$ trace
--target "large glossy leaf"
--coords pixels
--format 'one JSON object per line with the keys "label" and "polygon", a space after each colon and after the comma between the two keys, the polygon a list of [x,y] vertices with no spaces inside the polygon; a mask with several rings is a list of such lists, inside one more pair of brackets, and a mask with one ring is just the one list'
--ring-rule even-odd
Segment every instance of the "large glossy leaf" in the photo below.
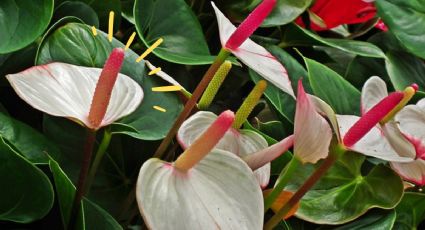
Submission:
{"label": "large glossy leaf", "polygon": [[393,229],[402,230],[407,230],[416,229],[421,222],[425,219],[425,194],[421,193],[406,192],[403,197],[401,201],[396,208],[397,216],[395,224]]}
{"label": "large glossy leaf", "polygon": [[31,1],[23,0],[2,0],[0,3],[0,45],[0,53],[8,53],[22,48],[28,45],[38,38],[48,26],[53,12],[53,0],[35,0]]}
{"label": "large glossy leaf", "polygon": [[396,219],[396,213],[394,210],[388,211],[384,211],[375,209],[370,211],[364,215],[354,221],[339,227],[334,228],[333,230],[360,230],[364,229],[383,230],[393,229],[392,228]]}
{"label": "large glossy leaf", "polygon": [[361,56],[380,58],[385,58],[385,54],[376,46],[372,44],[367,42],[351,40],[347,39],[343,39],[323,38],[316,34],[312,32],[302,28],[294,24],[289,24],[284,34],[283,40],[283,44],[288,47],[289,46],[308,46],[317,45],[328,46],[332,47]]}
{"label": "large glossy leaf", "polygon": [[[76,223],[77,229],[98,229],[113,230],[122,229],[122,227],[117,223],[113,217],[104,210],[97,205],[90,201],[85,198],[82,203],[82,209]],[[69,217],[73,203],[73,198],[75,191],[75,187],[65,173],[60,167],[58,163],[52,159],[49,163],[54,178],[56,190],[58,195],[58,199],[61,212],[62,221],[65,227],[69,220]]]}
{"label": "large glossy leaf", "polygon": [[391,81],[393,85],[396,90],[404,90],[404,88],[414,83],[418,84],[419,90],[424,91],[425,89],[425,63],[420,59],[408,53],[398,51],[391,51],[387,53],[386,66],[387,71]]}
{"label": "large glossy leaf", "polygon": [[[177,96],[171,93],[152,92],[151,88],[157,86],[164,85],[162,81],[154,77],[147,77],[144,62],[136,63],[137,54],[128,49],[121,72],[137,81],[142,87],[144,91],[144,98],[138,109],[130,115],[118,121],[114,127],[114,132],[119,133],[123,133],[138,138],[146,140],[155,140],[163,138],[174,121],[181,108],[181,105]],[[97,36],[94,37],[89,26],[76,23],[69,23],[60,27],[44,40],[40,48],[37,60],[37,64],[42,64],[56,61],[85,66],[102,67],[111,50],[116,47],[123,47],[125,45],[114,39],[111,44],[107,39],[107,35],[99,30]],[[153,109],[154,104],[166,108],[167,112],[163,113]]]}
{"label": "large glossy leaf", "polygon": [[314,94],[322,99],[326,102],[339,114],[349,114],[358,115],[360,112],[360,92],[353,86],[347,81],[335,72],[327,67],[311,59],[304,58],[308,71],[309,78],[310,84],[313,90]]}
{"label": "large glossy leaf", "polygon": [[283,25],[291,22],[294,20],[306,10],[310,5],[313,1],[314,0],[278,0],[274,10],[271,13],[266,19],[263,23],[262,26],[274,26]]}
{"label": "large glossy leaf", "polygon": [[17,153],[0,138],[0,185],[1,189],[0,210],[0,220],[17,222],[22,223],[28,223],[42,218],[49,212],[53,205],[54,195],[52,186],[47,176],[39,169]]}
{"label": "large glossy leaf", "polygon": [[[303,84],[308,92],[311,91],[307,77],[307,72],[302,65],[289,54],[277,46],[271,46],[267,48],[285,67],[288,73],[291,83],[293,89],[297,89],[297,83],[299,79],[303,78]],[[295,111],[295,102],[294,98],[289,95],[278,88],[271,84],[268,84],[267,88],[264,94],[268,101],[281,116],[289,122],[293,123]],[[251,79],[255,82],[265,79],[253,71],[251,70],[249,71]]]}
{"label": "large glossy leaf", "polygon": [[89,25],[95,26],[97,29],[99,26],[99,21],[98,17],[96,13],[90,6],[83,2],[77,1],[66,1],[61,4],[56,8],[54,13],[53,20],[58,19],[60,19],[67,16],[72,16],[76,17],[80,19],[85,23]]}
{"label": "large glossy leaf", "polygon": [[425,45],[424,47],[425,39],[423,35],[425,33],[425,27],[423,26],[425,22],[425,0],[411,0],[407,1],[399,0],[378,0],[375,4],[378,10],[378,14],[392,33],[397,37],[410,52],[420,57],[425,58]]}
{"label": "large glossy leaf", "polygon": [[[340,224],[348,222],[355,219],[370,209],[376,207],[386,209],[394,208],[400,200],[403,194],[403,183],[399,176],[388,167],[381,165],[376,166],[369,171],[366,175],[362,174],[361,167],[366,157],[348,151],[319,181],[301,200],[301,205],[296,214],[297,217],[311,222],[322,224]],[[307,164],[298,168],[294,178],[289,187],[290,190],[294,190],[301,185],[313,170],[313,166]]]}
{"label": "large glossy leaf", "polygon": [[149,46],[159,38],[163,38],[164,42],[158,48],[153,51],[157,56],[168,61],[183,64],[206,64],[210,63],[215,59],[210,54],[202,32],[202,29],[196,17],[184,0],[175,0],[171,1],[165,0],[135,0],[134,15],[136,28],[140,37],[146,46]]}
{"label": "large glossy leaf", "polygon": [[7,115],[3,113],[0,113],[0,137],[6,140],[14,148],[25,158],[29,161],[36,164],[48,164],[48,159],[47,155],[56,156],[58,155],[58,148],[54,145],[43,135],[26,124]]}

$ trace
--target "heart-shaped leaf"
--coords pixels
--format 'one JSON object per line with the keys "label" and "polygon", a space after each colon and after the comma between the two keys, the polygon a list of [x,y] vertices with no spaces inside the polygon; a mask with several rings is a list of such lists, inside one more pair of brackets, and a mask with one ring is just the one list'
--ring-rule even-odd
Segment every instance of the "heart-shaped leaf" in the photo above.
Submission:
{"label": "heart-shaped leaf", "polygon": [[[361,172],[361,167],[365,159],[363,156],[350,152],[346,152],[342,158],[338,161],[335,164],[303,198],[301,201],[301,205],[296,214],[296,217],[319,224],[342,224],[355,219],[370,209],[376,207],[387,209],[394,208],[400,200],[403,194],[403,183],[399,176],[389,168],[382,165],[378,165],[374,167],[364,176]],[[311,173],[314,167],[310,165],[305,165],[298,168],[294,178],[289,187],[291,191],[300,186]]]}
{"label": "heart-shaped leaf", "polygon": [[48,154],[52,156],[58,156],[58,148],[53,144],[43,135],[26,124],[20,121],[8,116],[3,113],[0,113],[0,137],[6,140],[24,157],[29,161],[35,164],[48,164]]}
{"label": "heart-shaped leaf", "polygon": [[421,222],[425,219],[425,194],[421,193],[406,192],[403,197],[400,203],[396,206],[397,218],[393,229],[405,230],[416,229]]}
{"label": "heart-shaped leaf", "polygon": [[415,83],[419,86],[419,90],[424,91],[425,89],[425,78],[424,80],[425,73],[425,63],[420,59],[410,54],[405,52],[395,51],[389,51],[387,54],[386,64],[386,68],[391,81],[393,85],[396,90],[404,90],[405,88],[413,83]]}
{"label": "heart-shaped leaf", "polygon": [[99,27],[99,21],[98,17],[96,13],[90,6],[83,2],[77,1],[66,1],[61,4],[56,8],[53,16],[53,20],[58,19],[60,19],[67,16],[73,16],[78,18],[85,22],[86,24],[94,26],[97,28]]}
{"label": "heart-shaped leaf", "polygon": [[324,65],[311,59],[304,58],[308,71],[309,81],[315,95],[319,97],[329,104],[338,114],[353,114],[358,115],[360,112],[360,92],[346,80],[338,74]]}
{"label": "heart-shaped leaf", "polygon": [[323,38],[316,34],[300,27],[294,24],[289,24],[283,38],[285,46],[309,46],[316,45],[329,46],[351,53],[362,56],[380,58],[385,58],[385,54],[378,47],[373,44],[367,42],[351,40],[347,39],[343,39]]}
{"label": "heart-shaped leaf", "polygon": [[403,44],[410,52],[420,57],[425,58],[425,45],[424,47],[425,39],[423,35],[425,33],[425,27],[423,26],[425,22],[425,0],[411,0],[407,1],[399,0],[378,0],[375,4],[378,11],[378,15],[381,17],[385,24],[389,29]]}
{"label": "heart-shaped leaf", "polygon": [[214,58],[210,54],[202,32],[202,29],[196,17],[184,0],[175,0],[171,1],[165,0],[135,0],[134,13],[135,23],[139,36],[146,46],[149,46],[159,38],[163,38],[164,42],[158,48],[153,51],[158,57],[171,62],[194,65],[201,64],[208,64],[213,62]]}
{"label": "heart-shaped leaf", "polygon": [[[130,115],[118,121],[114,127],[114,132],[126,134],[140,139],[149,140],[156,140],[164,137],[173,123],[175,118],[181,109],[181,105],[177,96],[170,93],[152,92],[151,88],[162,84],[161,81],[154,77],[147,77],[144,62],[136,63],[137,54],[130,50],[126,50],[126,56],[120,72],[130,77],[141,85],[144,91],[144,98],[138,109]],[[102,67],[106,59],[114,47],[124,47],[124,44],[114,39],[110,43],[105,33],[99,31],[97,36],[93,35],[89,26],[76,23],[69,23],[60,27],[45,38],[40,47],[37,59],[37,64],[43,64],[55,61],[79,65],[94,67]],[[153,109],[154,104],[167,109],[165,113]],[[67,47],[67,49],[60,48]]]}
{"label": "heart-shaped leaf", "polygon": [[144,163],[139,174],[136,195],[139,206],[147,226],[153,229],[201,229],[207,226],[220,229],[263,229],[263,199],[261,190],[256,181],[250,168],[240,159],[232,153],[216,149],[211,152],[187,173],[183,173],[174,168],[172,164],[156,159],[151,159]]}
{"label": "heart-shaped leaf", "polygon": [[53,0],[35,0],[31,1],[21,0],[4,0],[0,2],[0,32],[0,53],[7,53],[18,50],[28,45],[38,38],[48,26],[53,13]]}
{"label": "heart-shaped leaf", "polygon": [[306,10],[310,5],[313,1],[314,0],[277,0],[277,3],[275,7],[271,13],[262,24],[263,27],[268,27],[282,25],[292,22],[294,20]]}
{"label": "heart-shaped leaf", "polygon": [[[76,223],[79,229],[102,229],[113,230],[122,229],[122,227],[115,221],[113,217],[100,207],[87,199],[84,199],[82,205],[82,209]],[[75,191],[75,188],[71,181],[60,167],[58,163],[52,159],[51,159],[49,163],[51,171],[52,171],[58,196],[58,199],[61,212],[62,222],[66,228],[68,222],[73,203],[73,199]]]}
{"label": "heart-shaped leaf", "polygon": [[49,212],[53,205],[54,195],[52,186],[47,176],[39,169],[12,149],[11,147],[6,144],[4,139],[0,137],[0,185],[1,189],[0,210],[0,220],[7,221],[11,221],[21,223],[28,223],[42,218]]}
{"label": "heart-shaped leaf", "polygon": [[387,211],[379,210],[375,209],[370,211],[364,215],[354,221],[344,225],[335,228],[332,230],[352,230],[373,229],[392,229],[397,216],[395,210]]}

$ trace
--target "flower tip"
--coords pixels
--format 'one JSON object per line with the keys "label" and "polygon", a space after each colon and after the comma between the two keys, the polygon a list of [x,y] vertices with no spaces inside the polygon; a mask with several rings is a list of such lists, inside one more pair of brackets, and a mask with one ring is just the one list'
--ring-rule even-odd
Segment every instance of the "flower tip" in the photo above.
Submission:
{"label": "flower tip", "polygon": [[231,111],[231,110],[227,110],[221,113],[213,124],[214,125],[221,127],[227,131],[227,130],[232,124],[234,120],[235,116],[234,112]]}
{"label": "flower tip", "polygon": [[256,30],[270,13],[276,4],[277,0],[264,0],[257,6],[239,26],[230,37],[226,43],[225,47],[231,50],[235,50]]}
{"label": "flower tip", "polygon": [[416,83],[414,83],[409,86],[412,87],[415,91],[416,93],[418,91],[419,87]]}

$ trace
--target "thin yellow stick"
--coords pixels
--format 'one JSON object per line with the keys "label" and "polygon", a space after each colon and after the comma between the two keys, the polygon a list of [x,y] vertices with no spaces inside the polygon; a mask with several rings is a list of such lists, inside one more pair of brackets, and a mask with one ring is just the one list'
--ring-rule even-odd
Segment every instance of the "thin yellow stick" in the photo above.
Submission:
{"label": "thin yellow stick", "polygon": [[161,38],[159,38],[155,43],[150,46],[145,52],[136,59],[136,62],[140,62],[142,60],[157,47],[163,42],[163,39]]}

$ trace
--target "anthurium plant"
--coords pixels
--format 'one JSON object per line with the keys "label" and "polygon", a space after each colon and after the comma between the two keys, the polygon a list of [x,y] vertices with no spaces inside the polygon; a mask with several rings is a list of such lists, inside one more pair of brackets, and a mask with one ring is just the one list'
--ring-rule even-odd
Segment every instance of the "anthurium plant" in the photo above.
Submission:
{"label": "anthurium plant", "polygon": [[2,0],[0,7],[0,229],[118,229],[253,229],[423,229],[425,225],[425,72],[425,0],[374,0],[116,0]]}

